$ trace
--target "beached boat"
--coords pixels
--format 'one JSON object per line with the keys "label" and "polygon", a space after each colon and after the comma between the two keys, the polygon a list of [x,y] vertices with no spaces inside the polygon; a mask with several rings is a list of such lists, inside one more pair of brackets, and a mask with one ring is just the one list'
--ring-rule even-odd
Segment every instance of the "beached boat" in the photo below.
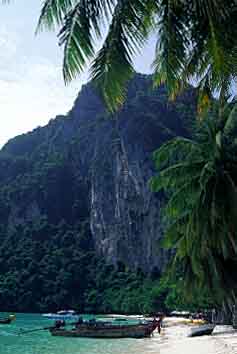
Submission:
{"label": "beached boat", "polygon": [[142,338],[151,336],[152,332],[156,329],[158,325],[158,321],[153,321],[152,323],[127,325],[108,324],[96,322],[92,324],[90,323],[84,323],[79,325],[75,328],[70,329],[56,328],[50,328],[50,331],[53,336],[74,337],[79,337],[102,338]]}
{"label": "beached boat", "polygon": [[191,328],[190,330],[189,337],[193,337],[207,335],[211,335],[215,327],[215,325],[213,324],[205,324],[207,325],[203,325]]}

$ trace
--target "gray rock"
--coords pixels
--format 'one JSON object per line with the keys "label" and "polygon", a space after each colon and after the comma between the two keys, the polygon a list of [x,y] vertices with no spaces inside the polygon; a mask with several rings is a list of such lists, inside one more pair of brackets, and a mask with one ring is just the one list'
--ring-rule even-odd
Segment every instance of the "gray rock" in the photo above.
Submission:
{"label": "gray rock", "polygon": [[[52,223],[57,224],[63,219],[70,223],[75,223],[87,217],[90,219],[91,230],[96,252],[108,262],[115,264],[122,262],[132,268],[141,268],[146,271],[150,271],[155,267],[161,270],[167,260],[167,252],[161,248],[162,232],[162,224],[160,215],[161,197],[151,192],[148,181],[155,173],[152,153],[166,140],[177,135],[188,135],[187,127],[194,114],[195,94],[191,89],[175,102],[169,102],[164,87],[151,91],[151,77],[137,75],[129,85],[127,101],[121,110],[112,116],[107,113],[101,100],[91,84],[84,86],[67,116],[59,116],[45,127],[35,129],[33,132],[14,138],[5,145],[0,154],[0,189],[5,191],[7,186],[14,190],[10,195],[4,218],[0,219],[2,223],[7,219],[8,228],[18,223],[24,223],[44,215]],[[27,175],[29,180],[27,187],[23,190]]]}

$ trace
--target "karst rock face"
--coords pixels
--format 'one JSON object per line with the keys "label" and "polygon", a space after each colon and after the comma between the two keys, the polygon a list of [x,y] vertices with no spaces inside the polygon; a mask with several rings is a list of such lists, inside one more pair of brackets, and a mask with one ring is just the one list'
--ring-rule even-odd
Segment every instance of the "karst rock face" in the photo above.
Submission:
{"label": "karst rock face", "polygon": [[93,240],[97,254],[104,258],[107,262],[115,264],[121,262],[134,269],[141,268],[146,271],[150,271],[155,267],[161,270],[167,259],[167,253],[161,248],[162,228],[160,213],[161,197],[151,192],[149,186],[149,180],[155,172],[152,154],[164,141],[178,135],[187,135],[190,122],[195,114],[195,93],[190,89],[174,102],[168,101],[164,87],[152,90],[151,78],[143,75],[136,75],[129,85],[126,103],[117,113],[112,115],[107,112],[102,101],[91,83],[84,86],[78,96],[71,111],[65,116],[59,116],[49,122],[47,126],[38,128],[31,132],[10,140],[0,152],[0,221],[2,233],[7,233],[23,224],[35,222],[45,219],[52,224],[59,224],[63,221],[73,224],[89,220]]}

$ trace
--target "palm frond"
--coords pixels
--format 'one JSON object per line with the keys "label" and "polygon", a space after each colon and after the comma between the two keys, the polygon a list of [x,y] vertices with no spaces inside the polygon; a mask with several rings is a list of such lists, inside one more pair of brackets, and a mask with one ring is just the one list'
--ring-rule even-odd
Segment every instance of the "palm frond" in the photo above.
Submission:
{"label": "palm frond", "polygon": [[237,126],[237,104],[235,104],[232,109],[228,117],[228,119],[226,119],[226,122],[224,128],[224,133],[227,137],[228,136],[236,132]]}
{"label": "palm frond", "polygon": [[160,10],[158,14],[159,19],[158,26],[158,39],[156,47],[156,52],[155,59],[153,63],[154,75],[154,84],[159,85],[165,83],[167,87],[169,95],[175,96],[180,91],[182,86],[181,77],[181,73],[186,59],[187,47],[189,42],[188,33],[186,30],[185,23],[183,16],[183,5],[181,1],[177,2],[172,2],[168,0],[164,0],[160,2]]}
{"label": "palm frond", "polygon": [[[168,167],[163,169],[159,174],[158,178],[154,176],[150,181],[150,186],[153,191],[158,192],[162,190],[175,189],[187,182],[187,180],[193,180],[200,177],[200,169],[202,168],[204,161],[203,159],[197,160],[193,159],[192,163],[186,163],[188,162],[173,164]],[[159,164],[156,165],[159,166]]]}
{"label": "palm frond", "polygon": [[[199,99],[199,111],[205,114],[210,105],[214,93],[219,92],[223,100],[227,100],[233,86],[233,81],[237,80],[237,31],[236,27],[237,11],[235,0],[194,0],[187,2],[180,0],[51,0],[45,0],[42,8],[37,31],[44,28],[51,29],[60,26],[60,42],[64,47],[64,78],[67,83],[78,75],[92,60],[91,75],[105,100],[111,110],[119,107],[124,100],[127,82],[132,76],[134,72],[133,61],[134,57],[142,48],[148,37],[151,33],[157,33],[157,42],[155,58],[153,65],[155,86],[165,82],[168,88],[169,95],[172,99],[191,82],[196,81],[200,92]],[[95,55],[99,44],[98,39],[103,43],[101,50]],[[102,38],[107,28],[109,28],[107,36]]]}
{"label": "palm frond", "polygon": [[64,20],[65,15],[71,10],[76,3],[78,1],[74,0],[45,0],[42,7],[36,31],[37,32],[41,31],[43,28],[50,29],[55,29],[57,26],[62,24]]}
{"label": "palm frond", "polygon": [[[225,18],[229,16],[229,9],[226,8],[226,4],[221,0],[196,0],[192,2],[194,6],[193,11],[194,11],[200,16],[210,17],[212,19],[216,19]],[[231,1],[229,5],[231,6]]]}
{"label": "palm frond", "polygon": [[195,150],[199,148],[197,143],[192,140],[187,138],[178,137],[173,139],[172,139],[162,145],[159,149],[154,152],[153,157],[154,160],[159,169],[164,167],[167,165],[171,162],[177,161],[178,157],[183,155],[185,156],[188,154],[193,150]]}
{"label": "palm frond", "polygon": [[[173,261],[174,266],[182,266],[184,285],[187,290],[190,286],[190,276],[193,276],[192,287],[205,286],[209,292],[216,287],[218,288],[216,301],[223,299],[223,295],[230,300],[231,284],[237,278],[232,272],[227,281],[225,267],[232,262],[236,263],[237,255],[236,230],[237,226],[237,161],[235,157],[237,145],[237,141],[229,141],[230,133],[236,132],[237,126],[236,108],[232,104],[220,111],[216,105],[203,122],[199,123],[194,136],[194,141],[173,139],[162,146],[155,154],[158,175],[153,178],[152,186],[155,191],[163,190],[166,194],[166,203],[163,209],[165,223],[166,227],[164,243],[166,247],[174,247],[175,255]],[[223,124],[219,121],[219,111],[224,115]],[[236,294],[237,288],[235,287],[234,294]]]}
{"label": "palm frond", "polygon": [[80,1],[67,15],[64,24],[59,34],[60,42],[62,46],[64,43],[64,57],[63,70],[64,78],[66,83],[70,81],[78,75],[84,68],[90,58],[92,58],[95,52],[94,45],[95,47],[93,36],[92,38],[91,24],[91,20],[87,11],[87,9],[84,5],[84,1]]}
{"label": "palm frond", "polygon": [[126,91],[126,82],[134,75],[133,60],[134,56],[145,43],[147,39],[153,24],[152,20],[155,7],[153,0],[132,0],[128,1],[118,0],[113,15],[112,21],[106,38],[102,47],[92,65],[91,72],[91,77],[99,88],[107,103],[112,111],[123,103]]}

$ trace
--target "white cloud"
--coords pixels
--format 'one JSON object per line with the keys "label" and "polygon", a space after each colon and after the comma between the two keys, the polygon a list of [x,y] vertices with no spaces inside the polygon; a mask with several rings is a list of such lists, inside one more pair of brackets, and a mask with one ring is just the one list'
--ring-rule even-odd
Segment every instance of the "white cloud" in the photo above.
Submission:
{"label": "white cloud", "polygon": [[[13,30],[8,31],[4,25],[0,25],[0,115],[1,119],[0,140],[1,147],[8,139],[25,132],[31,130],[37,126],[47,124],[48,120],[55,117],[58,114],[66,113],[71,107],[81,85],[81,81],[77,80],[67,87],[65,87],[62,76],[61,67],[61,55],[55,58],[47,55],[47,41],[46,44],[46,53],[39,54],[32,51],[32,47],[28,49],[26,45],[27,38],[23,38],[20,34]],[[36,40],[35,47],[38,44]]]}

